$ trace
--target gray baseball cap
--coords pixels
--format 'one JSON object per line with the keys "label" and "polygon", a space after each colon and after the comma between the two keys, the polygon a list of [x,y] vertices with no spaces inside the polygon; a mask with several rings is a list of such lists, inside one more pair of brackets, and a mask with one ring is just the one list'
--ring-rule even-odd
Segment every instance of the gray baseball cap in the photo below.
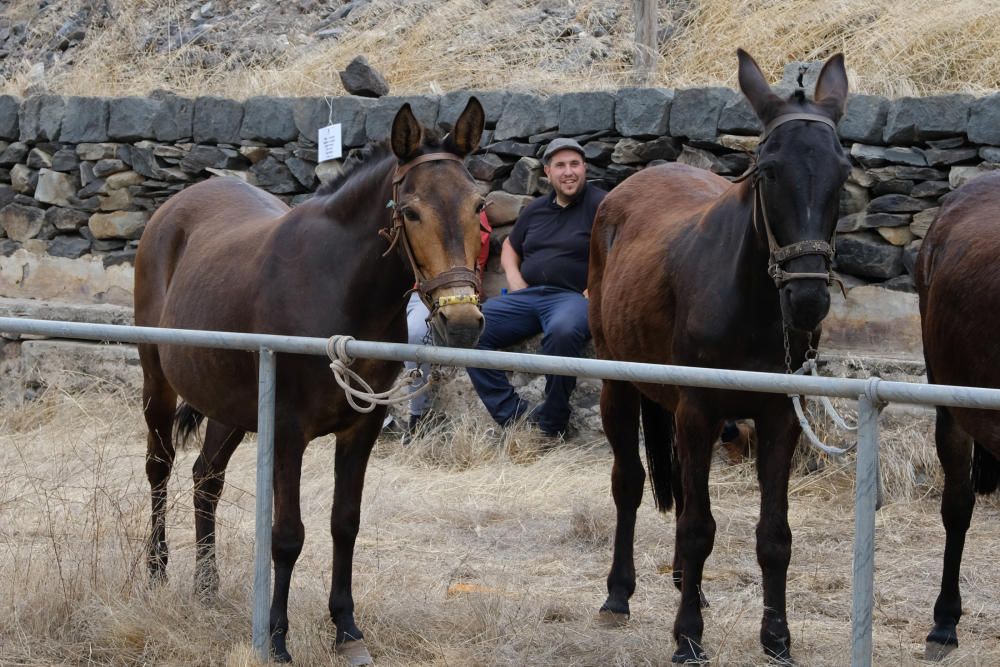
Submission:
{"label": "gray baseball cap", "polygon": [[543,164],[548,164],[552,156],[559,151],[568,149],[578,152],[583,157],[585,157],[584,148],[575,140],[568,138],[556,138],[550,142],[544,152],[542,159]]}

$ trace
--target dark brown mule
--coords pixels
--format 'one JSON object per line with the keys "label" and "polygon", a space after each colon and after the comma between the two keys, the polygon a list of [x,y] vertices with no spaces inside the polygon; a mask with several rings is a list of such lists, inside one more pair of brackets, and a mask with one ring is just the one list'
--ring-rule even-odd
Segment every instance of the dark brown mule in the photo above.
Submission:
{"label": "dark brown mule", "polygon": [[[739,85],[766,129],[750,177],[735,185],[709,172],[675,163],[642,170],[613,190],[600,206],[593,229],[589,278],[590,324],[600,358],[758,371],[785,371],[788,365],[800,365],[829,308],[829,268],[840,190],[850,169],[834,129],[847,98],[847,79],[841,54],[831,58],[822,69],[812,103],[800,91],[786,100],[774,95],[753,58],[739,50]],[[635,585],[633,547],[636,510],[641,501],[645,475],[637,448],[641,418],[655,502],[664,512],[676,501],[677,522],[673,573],[682,596],[673,631],[677,644],[674,662],[704,661],[701,584],[704,562],[712,549],[716,525],[710,510],[708,483],[712,446],[726,419],[753,418],[758,434],[757,464],[761,495],[761,518],[757,528],[757,557],[763,573],[764,609],[760,638],[767,655],[790,661],[785,588],[792,541],[787,520],[787,490],[790,461],[800,430],[789,398],[780,395],[605,381],[601,401],[602,421],[614,454],[612,489],[618,514],[613,561],[607,581],[609,596],[600,611],[611,618],[626,618]]]}
{"label": "dark brown mule", "polygon": [[[1000,172],[975,179],[947,196],[925,239],[917,259],[915,276],[919,297],[924,351],[929,383],[1000,388],[1000,346],[989,340],[1000,324],[1000,222]],[[958,645],[957,625],[962,614],[959,575],[966,534],[970,524],[976,493],[996,492],[1000,478],[1000,415],[997,411],[937,407],[936,447],[945,475],[941,511],[946,537],[941,589],[934,607],[934,626],[927,638],[927,658],[940,659]]]}
{"label": "dark brown mule", "polygon": [[[480,249],[479,214],[484,202],[460,158],[477,148],[484,123],[483,107],[473,98],[445,140],[428,136],[406,104],[393,120],[389,147],[379,147],[358,167],[293,210],[269,194],[232,178],[212,179],[186,189],[166,202],[148,222],[136,260],[135,314],[137,325],[320,337],[342,334],[375,341],[406,342],[405,295],[414,284],[411,254],[437,326],[449,345],[474,345],[483,323],[477,300],[478,279],[473,270]],[[359,526],[362,489],[368,457],[382,425],[385,407],[361,415],[349,407],[323,357],[280,354],[277,363],[273,546],[275,582],[270,617],[274,657],[290,661],[286,645],[290,575],[305,540],[298,497],[304,448],[315,436],[336,433],[335,480],[331,525],[334,549],[329,607],[338,643],[363,638],[355,622],[351,587],[353,550]],[[257,353],[169,345],[140,345],[145,416],[149,430],[146,468],[152,491],[152,530],[148,565],[154,580],[165,578],[168,554],[164,522],[166,487],[175,453],[171,434],[178,395],[186,403],[177,413],[209,417],[203,446],[193,470],[197,549],[196,587],[210,597],[219,586],[215,553],[215,513],[229,459],[246,432],[257,430]],[[401,363],[359,359],[353,367],[377,390],[386,390],[398,375]],[[399,242],[390,254],[379,230],[389,231]]]}

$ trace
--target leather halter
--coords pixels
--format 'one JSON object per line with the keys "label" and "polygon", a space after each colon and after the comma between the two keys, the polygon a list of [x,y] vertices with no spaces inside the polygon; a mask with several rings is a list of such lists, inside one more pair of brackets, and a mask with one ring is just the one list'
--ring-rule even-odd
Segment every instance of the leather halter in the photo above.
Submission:
{"label": "leather halter", "polygon": [[[417,263],[407,233],[403,214],[399,206],[399,189],[406,175],[415,167],[425,163],[437,161],[454,161],[464,165],[463,160],[459,157],[450,153],[436,152],[419,156],[405,163],[397,165],[393,177],[392,199],[387,206],[393,209],[391,228],[384,228],[379,231],[380,236],[387,239],[390,244],[383,256],[387,255],[401,242],[416,280],[416,289],[432,317],[443,306],[465,303],[480,306],[481,280],[475,271],[463,266],[454,266],[428,279]],[[433,301],[431,296],[432,292],[442,287],[453,285],[468,285],[474,288],[476,294],[445,296]]]}
{"label": "leather halter", "polygon": [[[821,240],[804,240],[784,246],[779,245],[773,233],[759,184],[760,174],[757,168],[757,160],[755,155],[752,166],[733,182],[739,182],[751,177],[753,192],[753,222],[755,229],[759,229],[758,220],[758,210],[762,218],[769,250],[768,273],[778,288],[791,281],[805,279],[820,279],[831,285],[836,282],[844,289],[842,282],[832,274],[831,266],[835,251],[832,242]],[[830,119],[821,115],[809,113],[790,113],[778,116],[767,125],[758,144],[758,152],[776,128],[790,121],[818,122],[830,126],[836,133],[836,124]],[[783,264],[795,258],[807,255],[819,255],[824,257],[827,268],[825,272],[788,272],[781,268]]]}

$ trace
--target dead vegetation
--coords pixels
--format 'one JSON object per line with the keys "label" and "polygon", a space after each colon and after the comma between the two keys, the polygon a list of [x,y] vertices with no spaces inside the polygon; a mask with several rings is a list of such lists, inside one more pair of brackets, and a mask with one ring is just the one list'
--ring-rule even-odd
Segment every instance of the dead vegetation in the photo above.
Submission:
{"label": "dead vegetation", "polygon": [[[548,450],[528,432],[497,439],[475,414],[430,432],[406,449],[391,437],[380,440],[369,468],[354,572],[358,617],[378,665],[665,665],[673,649],[670,631],[678,597],[669,579],[674,520],[643,504],[637,526],[636,562],[639,580],[630,624],[617,630],[599,626],[594,619],[604,596],[614,519],[609,480],[611,456],[603,440],[580,438]],[[193,596],[193,531],[190,469],[196,452],[180,452],[171,485],[168,530],[171,548],[168,585],[149,591],[142,559],[149,512],[142,422],[135,397],[94,392],[72,395],[51,390],[38,400],[0,413],[0,664],[24,665],[92,664],[253,665],[249,634],[254,508],[254,444],[244,443],[230,465],[219,513],[221,589],[217,604],[201,606]],[[883,464],[888,502],[877,517],[875,664],[918,665],[930,623],[943,546],[930,420],[887,416],[883,424]],[[841,666],[849,654],[853,508],[852,463],[800,459],[790,489],[793,558],[789,574],[789,612],[795,648],[800,664]],[[760,613],[760,576],[752,546],[758,503],[753,464],[719,465],[712,472],[712,500],[719,533],[706,569],[705,587],[712,606],[706,613],[706,645],[718,665],[765,665],[757,643]],[[302,503],[307,539],[292,585],[290,647],[298,665],[331,664],[332,631],[325,618],[330,571],[329,517],[334,444],[323,438],[310,445],[304,465]],[[960,628],[962,645],[946,665],[1000,664],[1000,581],[992,559],[1000,548],[1000,505],[994,496],[978,502],[963,564],[964,615]]]}
{"label": "dead vegetation", "polygon": [[[141,95],[160,88],[188,95],[216,94],[240,99],[254,95],[343,95],[337,72],[356,56],[364,55],[385,75],[393,94],[414,94],[464,89],[519,89],[546,93],[617,88],[631,84],[634,56],[631,4],[611,0],[352,0],[268,3],[254,0],[101,0],[14,0],[3,5],[2,15],[21,32],[6,44],[9,54],[1,66],[4,92],[20,94],[47,89],[65,95]],[[835,3],[806,0],[671,0],[658,3],[659,46],[652,85],[664,86],[735,85],[735,50],[738,45],[751,51],[773,81],[788,61],[823,59],[840,50],[846,54],[853,91],[892,96],[994,91],[1000,80],[1000,4],[970,0],[941,3],[934,0],[844,0]],[[65,42],[78,24],[85,31],[79,42]]]}

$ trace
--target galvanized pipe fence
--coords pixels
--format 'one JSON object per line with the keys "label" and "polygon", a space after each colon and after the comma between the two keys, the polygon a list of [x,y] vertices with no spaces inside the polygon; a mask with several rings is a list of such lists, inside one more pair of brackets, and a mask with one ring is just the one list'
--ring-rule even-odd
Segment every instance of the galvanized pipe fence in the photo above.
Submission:
{"label": "galvanized pipe fence", "polygon": [[[855,503],[855,538],[853,564],[852,631],[851,666],[868,667],[872,664],[872,614],[874,594],[874,536],[878,470],[879,416],[882,408],[889,402],[1000,410],[1000,390],[994,389],[886,381],[876,377],[864,379],[834,378],[574,358],[354,340],[346,342],[346,352],[353,358],[425,362],[446,365],[687,386],[772,393],[837,397],[858,400],[858,444]],[[266,661],[269,651],[270,560],[273,489],[275,374],[277,352],[326,356],[328,339],[274,335],[93,324],[0,317],[0,333],[113,342],[172,344],[259,352],[258,450],[253,608],[253,645],[258,655]]]}

